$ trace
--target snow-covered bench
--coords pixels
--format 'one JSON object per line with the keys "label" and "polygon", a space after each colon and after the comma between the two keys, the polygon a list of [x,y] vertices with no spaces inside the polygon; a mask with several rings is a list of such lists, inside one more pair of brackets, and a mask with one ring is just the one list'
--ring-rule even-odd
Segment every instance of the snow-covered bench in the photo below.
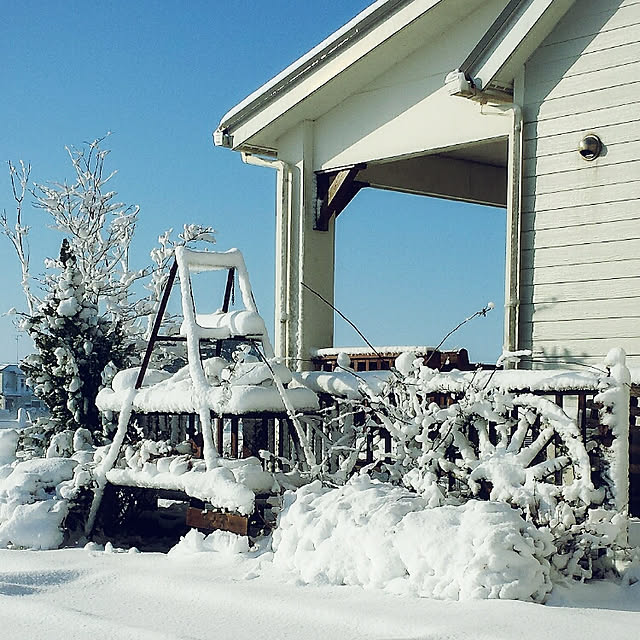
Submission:
{"label": "snow-covered bench", "polygon": [[[287,423],[293,423],[299,440],[304,428],[299,423],[299,415],[316,411],[319,407],[318,397],[314,392],[295,381],[290,370],[275,360],[264,322],[257,310],[242,253],[236,249],[224,252],[194,251],[181,247],[176,250],[176,263],[172,269],[158,312],[150,344],[141,367],[118,372],[109,387],[101,390],[95,402],[104,414],[117,414],[118,425],[112,448],[98,467],[99,490],[95,503],[101,502],[98,495],[108,484],[162,490],[182,491],[187,496],[206,502],[211,508],[234,511],[244,517],[251,512],[256,491],[263,491],[273,486],[273,475],[264,472],[256,455],[275,441],[276,421],[279,429],[279,440],[288,439]],[[154,340],[158,335],[172,283],[177,274],[180,279],[183,320],[179,335],[187,344],[188,364],[174,373],[147,368]],[[140,427],[141,416],[172,420],[187,415],[198,433],[184,433],[177,429],[165,443],[165,455],[156,453],[142,461],[142,449],[145,445],[139,430],[132,440],[138,449],[124,446],[131,419]],[[223,308],[213,313],[201,314],[196,312],[191,280],[191,273],[229,269]],[[232,456],[237,458],[248,452],[238,451],[239,421],[271,421],[273,434],[265,439],[264,429],[248,453],[254,456],[233,463],[223,458],[223,421],[231,420]],[[200,346],[202,340],[220,341],[231,338],[243,339],[252,344],[253,349],[241,349],[230,359],[222,358],[218,347],[216,356],[202,361]],[[229,311],[229,296],[236,273],[244,309]],[[199,437],[201,461],[190,451],[178,452],[177,447],[190,447],[184,436]],[[278,457],[278,451],[271,450],[266,458]]]}

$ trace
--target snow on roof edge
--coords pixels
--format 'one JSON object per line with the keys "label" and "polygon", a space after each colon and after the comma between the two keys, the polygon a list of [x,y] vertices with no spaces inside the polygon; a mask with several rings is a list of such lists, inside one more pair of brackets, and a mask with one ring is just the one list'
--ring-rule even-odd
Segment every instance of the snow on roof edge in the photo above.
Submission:
{"label": "snow on roof edge", "polygon": [[266,101],[278,92],[278,85],[294,81],[308,68],[312,68],[323,57],[340,47],[350,39],[349,34],[353,30],[351,37],[364,34],[363,24],[373,15],[369,28],[376,24],[399,6],[411,0],[377,0],[372,4],[363,10],[352,19],[330,35],[267,82],[250,94],[238,104],[230,109],[220,120],[217,130],[223,130],[235,124],[232,119],[263,98],[262,102]]}

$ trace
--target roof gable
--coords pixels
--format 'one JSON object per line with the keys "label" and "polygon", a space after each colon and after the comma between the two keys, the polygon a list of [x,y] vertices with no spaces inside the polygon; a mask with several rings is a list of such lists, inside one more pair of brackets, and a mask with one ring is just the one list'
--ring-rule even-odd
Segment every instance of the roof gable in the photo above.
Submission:
{"label": "roof gable", "polygon": [[214,144],[240,150],[275,155],[278,138],[304,120],[316,120],[412,53],[448,31],[480,7],[495,10],[495,20],[479,40],[460,43],[460,70],[449,89],[450,93],[478,98],[483,101],[497,90],[500,99],[510,101],[513,78],[518,69],[540,44],[575,0],[378,0],[348,23],[311,50],[224,115],[214,135]]}
{"label": "roof gable", "polygon": [[378,0],[363,11],[308,52],[298,59],[269,81],[252,93],[230,110],[222,117],[219,129],[236,126],[240,122],[248,118],[264,104],[273,99],[291,85],[310,73],[327,59],[366,34],[387,15],[412,0]]}
{"label": "roof gable", "polygon": [[3,364],[5,365],[0,365],[0,373],[9,372],[23,373],[22,372],[22,371],[18,365],[12,364]]}
{"label": "roof gable", "polygon": [[214,135],[215,144],[242,150],[256,150],[268,153],[274,152],[273,147],[278,136],[302,120],[315,120],[359,88],[372,81],[379,75],[422,46],[432,38],[441,34],[483,4],[483,0],[383,0],[374,4],[232,109],[223,117]]}

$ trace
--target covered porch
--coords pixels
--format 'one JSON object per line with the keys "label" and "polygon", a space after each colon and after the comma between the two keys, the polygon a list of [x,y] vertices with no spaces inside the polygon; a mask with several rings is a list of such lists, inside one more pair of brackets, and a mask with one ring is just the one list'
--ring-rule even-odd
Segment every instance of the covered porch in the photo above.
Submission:
{"label": "covered porch", "polygon": [[276,203],[275,352],[292,366],[309,369],[312,350],[334,346],[333,308],[335,273],[335,234],[339,216],[361,189],[382,189],[499,207],[507,209],[504,348],[518,349],[519,208],[521,184],[522,115],[518,105],[522,92],[523,62],[571,3],[559,2],[492,0],[379,0],[224,115],[214,135],[214,143],[240,152],[245,163],[275,168],[278,173]]}

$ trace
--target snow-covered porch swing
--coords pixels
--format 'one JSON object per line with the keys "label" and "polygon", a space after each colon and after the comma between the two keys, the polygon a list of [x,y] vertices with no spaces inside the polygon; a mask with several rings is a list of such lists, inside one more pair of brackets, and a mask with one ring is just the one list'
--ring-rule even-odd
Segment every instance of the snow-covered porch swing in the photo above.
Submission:
{"label": "snow-covered porch swing", "polygon": [[[221,252],[196,251],[181,247],[176,250],[176,258],[168,277],[141,367],[118,372],[109,388],[102,389],[95,402],[104,415],[117,417],[117,430],[113,443],[96,469],[98,489],[87,529],[93,526],[102,494],[107,485],[154,490],[158,495],[177,492],[199,508],[189,508],[187,520],[191,526],[232,529],[247,534],[248,519],[254,511],[257,496],[271,493],[277,485],[275,472],[281,470],[278,460],[304,457],[300,443],[300,414],[312,413],[318,409],[318,398],[314,392],[294,382],[291,372],[273,359],[273,351],[264,322],[257,310],[243,256],[238,249]],[[227,270],[226,286],[222,307],[213,313],[197,313],[193,294],[192,273]],[[149,368],[152,352],[158,342],[185,342],[188,363],[175,373]],[[179,277],[183,319],[178,335],[161,335],[160,330],[176,275]],[[236,273],[244,309],[229,310]],[[222,357],[222,345],[226,340],[240,345],[229,359]],[[204,345],[213,345],[213,357],[203,358]],[[222,511],[234,514],[231,518],[221,517]]]}

